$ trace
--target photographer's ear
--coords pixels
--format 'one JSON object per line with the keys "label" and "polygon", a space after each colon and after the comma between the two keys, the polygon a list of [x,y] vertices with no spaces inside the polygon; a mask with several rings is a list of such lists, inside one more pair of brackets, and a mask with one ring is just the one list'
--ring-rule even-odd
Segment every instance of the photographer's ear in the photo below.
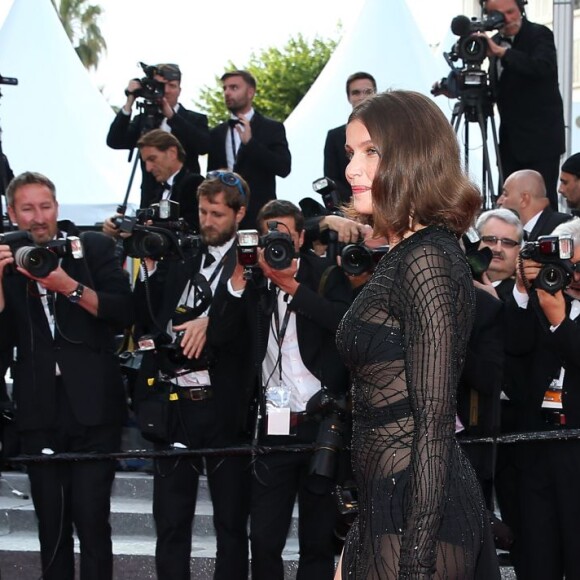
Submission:
{"label": "photographer's ear", "polygon": [[239,225],[245,216],[246,214],[246,208],[245,206],[241,206],[237,212],[236,217],[236,223]]}

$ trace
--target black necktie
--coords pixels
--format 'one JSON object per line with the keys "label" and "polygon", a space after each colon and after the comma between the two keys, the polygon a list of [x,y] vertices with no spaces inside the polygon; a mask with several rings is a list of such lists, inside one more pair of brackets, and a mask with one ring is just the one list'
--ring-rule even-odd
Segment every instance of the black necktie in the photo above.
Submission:
{"label": "black necktie", "polygon": [[230,133],[232,149],[232,153],[234,160],[236,159],[237,155],[236,145],[234,131],[235,133],[235,126],[240,122],[236,119],[229,119],[228,124],[230,128]]}
{"label": "black necktie", "polygon": [[523,235],[523,239],[525,242],[529,241],[530,235],[530,233],[526,230],[524,228]]}
{"label": "black necktie", "polygon": [[[172,185],[166,182],[163,182],[162,185],[161,199],[170,198],[171,196],[172,189]],[[164,192],[168,191],[169,195],[166,196]]]}
{"label": "black necktie", "polygon": [[215,262],[215,258],[208,250],[204,255],[203,268],[205,268],[209,266]]}

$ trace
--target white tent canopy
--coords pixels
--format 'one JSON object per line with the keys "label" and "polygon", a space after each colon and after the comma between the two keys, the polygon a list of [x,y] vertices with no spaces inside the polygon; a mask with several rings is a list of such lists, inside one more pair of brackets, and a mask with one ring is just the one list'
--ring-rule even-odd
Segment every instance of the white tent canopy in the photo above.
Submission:
{"label": "white tent canopy", "polygon": [[55,182],[60,208],[60,217],[71,219],[80,225],[91,225],[114,213],[115,208],[123,199],[131,167],[119,153],[108,148],[105,141],[108,128],[114,116],[114,112],[94,85],[77,56],[49,0],[15,0],[0,30],[0,73],[5,76],[18,78],[19,86],[2,86],[3,97],[0,102],[0,119],[2,130],[2,146],[15,174],[29,170],[44,173]]}
{"label": "white tent canopy", "polygon": [[[379,91],[390,88],[414,90],[429,95],[432,83],[448,74],[448,68],[443,58],[437,59],[433,54],[410,12],[405,0],[367,0],[357,17],[346,31],[336,50],[312,87],[285,123],[292,157],[292,171],[288,177],[277,181],[277,196],[296,202],[304,197],[314,197],[311,186],[311,182],[323,175],[323,152],[327,131],[346,122],[351,108],[346,97],[345,81],[349,75],[358,71],[369,72],[376,78]],[[447,112],[447,99],[440,97],[439,105]]]}

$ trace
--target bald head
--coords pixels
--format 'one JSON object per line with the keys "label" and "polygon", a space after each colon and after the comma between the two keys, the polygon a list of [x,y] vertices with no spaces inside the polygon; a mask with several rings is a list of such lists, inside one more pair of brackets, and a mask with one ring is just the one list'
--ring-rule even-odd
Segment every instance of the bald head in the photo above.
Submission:
{"label": "bald head", "polygon": [[510,175],[504,183],[502,194],[499,198],[497,204],[500,207],[516,211],[524,225],[533,217],[538,213],[542,211],[550,204],[547,198],[544,180],[541,174],[533,170],[520,170]]}

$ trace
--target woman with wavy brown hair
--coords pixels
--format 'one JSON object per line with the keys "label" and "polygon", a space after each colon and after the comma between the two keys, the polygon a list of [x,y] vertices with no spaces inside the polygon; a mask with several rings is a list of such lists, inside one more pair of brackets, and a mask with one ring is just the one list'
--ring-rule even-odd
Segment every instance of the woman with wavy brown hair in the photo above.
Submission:
{"label": "woman with wavy brown hair", "polygon": [[351,160],[345,172],[352,189],[354,211],[372,221],[375,235],[387,238],[390,248],[344,318],[336,340],[352,373],[353,427],[353,467],[359,491],[359,516],[349,532],[337,578],[363,580],[417,579],[492,580],[500,576],[484,504],[476,476],[455,440],[456,391],[474,315],[474,291],[470,272],[458,239],[472,223],[481,203],[480,195],[462,171],[458,144],[451,125],[431,99],[410,91],[389,91],[367,99],[352,112],[347,127],[346,151]]}

